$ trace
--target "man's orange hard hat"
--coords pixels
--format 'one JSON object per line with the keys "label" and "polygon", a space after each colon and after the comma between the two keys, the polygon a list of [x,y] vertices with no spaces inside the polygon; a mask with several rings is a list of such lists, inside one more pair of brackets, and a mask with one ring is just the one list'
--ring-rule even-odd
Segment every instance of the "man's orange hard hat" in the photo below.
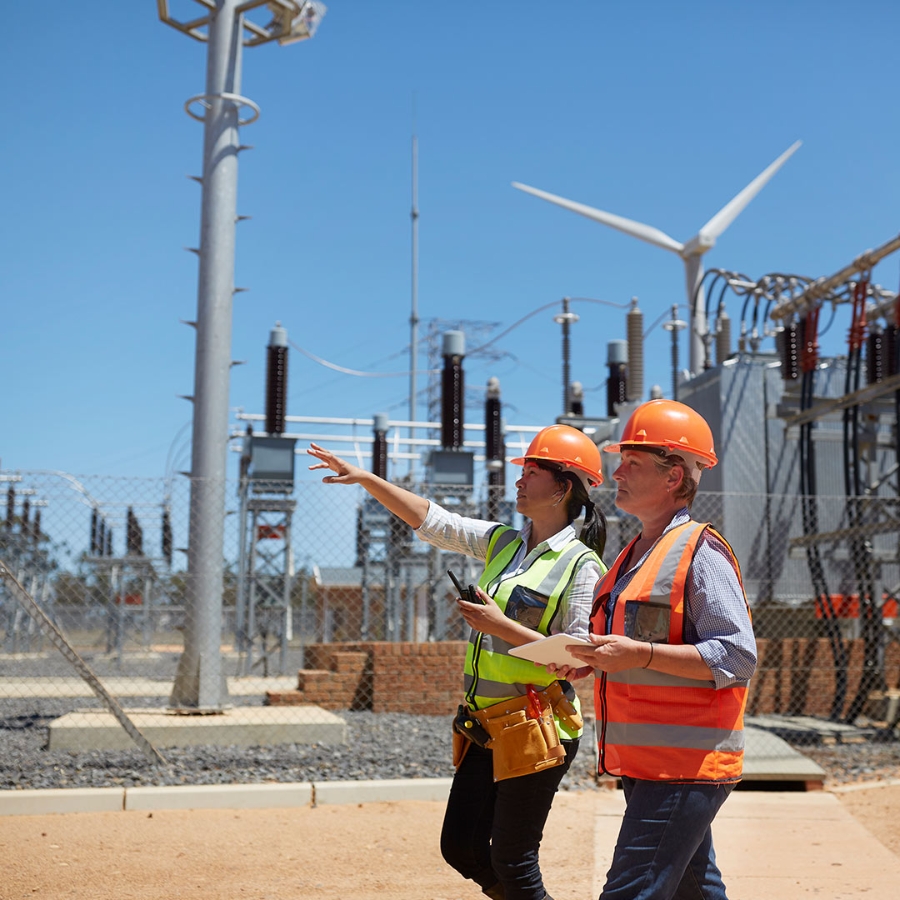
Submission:
{"label": "man's orange hard hat", "polygon": [[683,457],[690,467],[694,480],[699,482],[701,469],[714,467],[718,463],[711,430],[705,419],[693,409],[677,401],[662,399],[648,401],[636,408],[628,420],[619,441],[603,448],[605,452],[619,453],[626,449],[661,449],[668,453]]}

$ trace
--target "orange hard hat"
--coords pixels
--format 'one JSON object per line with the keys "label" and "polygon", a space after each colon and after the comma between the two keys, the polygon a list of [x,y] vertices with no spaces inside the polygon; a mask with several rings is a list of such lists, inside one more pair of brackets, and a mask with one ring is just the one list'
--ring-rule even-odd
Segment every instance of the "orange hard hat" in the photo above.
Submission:
{"label": "orange hard hat", "polygon": [[711,430],[705,419],[693,409],[677,401],[657,399],[642,404],[632,413],[625,426],[619,442],[602,448],[607,452],[621,453],[623,449],[658,448],[682,457],[689,463],[694,480],[699,482],[700,470],[715,466],[717,462]]}
{"label": "orange hard hat", "polygon": [[596,444],[584,433],[570,426],[559,424],[543,428],[532,440],[524,456],[510,460],[513,465],[523,465],[527,461],[556,463],[562,469],[578,476],[587,490],[602,483],[601,458]]}

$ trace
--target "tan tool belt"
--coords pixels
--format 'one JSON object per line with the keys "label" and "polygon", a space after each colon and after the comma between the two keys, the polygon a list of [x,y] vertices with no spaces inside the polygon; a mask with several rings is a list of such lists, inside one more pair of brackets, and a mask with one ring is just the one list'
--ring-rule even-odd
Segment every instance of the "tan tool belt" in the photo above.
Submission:
{"label": "tan tool belt", "polygon": [[[561,745],[554,719],[554,711],[569,727],[577,730],[584,726],[582,719],[572,703],[565,696],[557,680],[546,688],[534,693],[535,703],[528,694],[502,701],[482,710],[470,711],[471,717],[479,722],[491,738],[484,746],[492,751],[494,780],[498,781],[536,772],[562,764],[565,760],[565,750]],[[459,766],[469,743],[454,731],[454,764]],[[541,709],[538,717],[536,705]]]}

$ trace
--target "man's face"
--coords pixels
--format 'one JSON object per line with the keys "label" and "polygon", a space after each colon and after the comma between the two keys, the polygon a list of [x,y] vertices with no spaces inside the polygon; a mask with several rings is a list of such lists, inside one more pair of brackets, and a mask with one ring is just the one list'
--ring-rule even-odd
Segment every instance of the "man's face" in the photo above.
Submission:
{"label": "man's face", "polygon": [[617,486],[616,506],[624,511],[641,518],[644,513],[658,510],[668,495],[666,475],[658,469],[654,462],[652,453],[648,452],[623,449],[620,462],[612,477]]}

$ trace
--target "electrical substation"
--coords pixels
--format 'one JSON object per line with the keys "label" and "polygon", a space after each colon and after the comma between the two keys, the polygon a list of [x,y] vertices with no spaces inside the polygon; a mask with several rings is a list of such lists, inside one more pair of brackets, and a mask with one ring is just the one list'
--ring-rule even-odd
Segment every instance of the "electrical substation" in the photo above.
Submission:
{"label": "electrical substation", "polygon": [[[467,385],[466,356],[492,361],[489,336],[500,323],[432,319],[423,340],[430,380],[421,390],[416,380],[420,344],[417,275],[416,142],[413,138],[412,271],[409,413],[395,420],[380,410],[323,417],[289,414],[289,317],[274,323],[267,343],[264,411],[229,410],[235,235],[238,155],[248,149],[238,132],[259,117],[258,105],[240,93],[242,48],[311,38],[325,10],[320,3],[224,1],[195,21],[179,21],[159,2],[160,20],[207,47],[207,85],[184,106],[204,130],[198,283],[196,341],[189,469],[150,485],[75,478],[65,473],[0,473],[7,486],[6,519],[0,526],[0,619],[4,655],[40,671],[46,623],[69,635],[66,653],[90,657],[105,676],[144,679],[121,688],[175,719],[262,722],[242,743],[313,742],[324,733],[345,734],[333,711],[393,712],[392,654],[415,657],[430,710],[455,706],[458,684],[446,678],[466,638],[446,572],[452,568],[464,583],[477,581],[480,567],[472,558],[433,550],[364,492],[339,491],[296,477],[297,456],[313,441],[465,516],[518,524],[509,465],[547,423],[508,422],[499,378]],[[873,282],[875,269],[900,248],[897,237],[818,278],[777,272],[756,277],[718,268],[703,272],[702,256],[799,147],[797,141],[684,243],[654,228],[514,182],[516,188],[679,255],[685,266],[688,316],[682,321],[670,300],[651,314],[671,336],[671,385],[645,385],[645,314],[637,297],[626,304],[621,329],[608,329],[589,360],[572,360],[571,337],[583,298],[562,297],[551,320],[561,328],[561,402],[554,420],[582,430],[600,447],[616,441],[633,408],[645,400],[668,395],[698,410],[711,425],[720,464],[704,474],[692,516],[711,523],[729,539],[741,564],[760,646],[760,663],[748,711],[775,734],[847,728],[857,736],[894,735],[900,716],[900,454],[900,306],[897,294]],[[605,480],[592,497],[609,519],[608,562],[634,536],[638,523],[615,509],[614,459],[605,454]],[[818,342],[828,328],[847,328],[846,352],[823,357]],[[605,357],[605,407],[592,410],[582,385],[596,382]],[[279,14],[264,28],[247,14],[262,6]],[[353,523],[343,530],[336,506],[353,504]],[[815,780],[808,769],[787,767],[779,777]],[[194,721],[193,744],[214,740]],[[170,740],[166,727],[153,720],[154,741]],[[257,706],[233,707],[234,696],[255,696]],[[323,716],[317,723],[296,712],[312,708]],[[680,364],[679,342],[688,345],[686,369]],[[62,721],[50,744],[62,748]]]}

